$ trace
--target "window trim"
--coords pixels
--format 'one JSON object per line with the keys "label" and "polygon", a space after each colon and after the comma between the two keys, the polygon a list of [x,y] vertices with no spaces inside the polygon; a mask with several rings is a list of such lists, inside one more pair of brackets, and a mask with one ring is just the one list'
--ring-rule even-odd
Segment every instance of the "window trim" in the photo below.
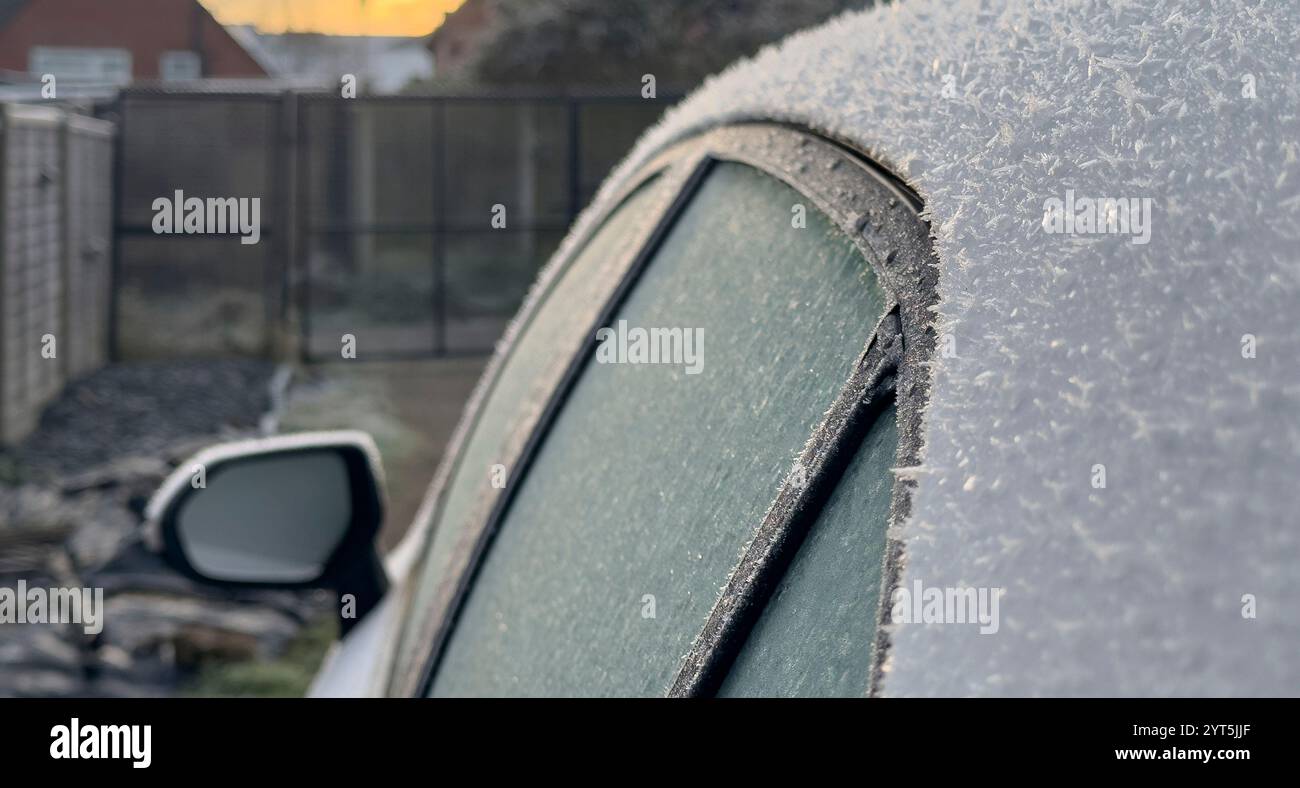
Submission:
{"label": "window trim", "polygon": [[[932,321],[937,267],[918,198],[896,179],[847,148],[804,131],[768,122],[721,127],[676,145],[641,170],[567,251],[522,308],[518,326],[489,366],[455,434],[426,504],[434,507],[420,557],[426,561],[436,522],[467,441],[516,343],[571,262],[630,193],[654,177],[666,178],[663,197],[638,239],[616,265],[618,281],[582,343],[533,417],[524,419],[510,441],[509,484],[479,503],[465,540],[457,545],[452,577],[440,578],[438,594],[417,634],[415,660],[390,682],[395,694],[423,696],[429,690],[469,592],[523,478],[595,350],[597,329],[611,322],[715,161],[732,161],[750,166],[793,187],[849,236],[873,270],[887,298],[885,310],[830,410],[813,432],[799,459],[806,473],[789,474],[726,583],[668,689],[668,696],[697,696],[716,691],[767,600],[878,413],[892,399],[897,402],[899,435],[895,467],[918,466],[921,450],[920,416],[930,389],[928,363],[936,341]],[[889,536],[883,574],[879,624],[883,623],[902,557],[901,544]],[[913,481],[896,473],[890,511],[890,532],[908,516]],[[874,695],[889,644],[883,625],[878,627],[871,684]],[[417,566],[406,586],[402,617],[407,615],[422,568]]]}
{"label": "window trim", "polygon": [[776,588],[875,421],[895,395],[895,378],[904,352],[896,303],[879,322],[843,388],[797,459],[802,473],[790,473],[728,578],[705,623],[685,657],[667,693],[670,698],[715,695]]}
{"label": "window trim", "polygon": [[[624,257],[615,263],[616,276],[623,278],[635,257],[663,227],[669,225],[678,201],[694,190],[687,188],[701,162],[691,157],[679,145],[658,156],[617,192],[606,210],[592,218],[578,237],[562,246],[554,260],[543,269],[503,340],[501,350],[493,356],[472,393],[415,520],[426,532],[417,537],[418,558],[402,588],[400,621],[406,621],[420,586],[420,580],[451,486],[462,468],[466,445],[478,426],[505,367],[515,353],[519,339],[529,329],[537,313],[585,247],[634,192],[657,178],[663,181],[659,198],[648,212],[647,221],[638,229],[636,242],[626,245]],[[445,637],[450,607],[458,607],[470,582],[461,580],[474,558],[474,544],[458,545],[452,565],[463,568],[452,577],[440,578],[431,614],[422,619],[413,637],[417,646],[413,660],[406,662],[400,652],[392,656],[401,662],[389,666],[395,672],[386,679],[390,694],[405,696],[421,694],[421,678],[437,640]],[[514,445],[517,455],[527,437],[538,430],[538,421],[547,408],[547,402],[537,402],[527,409],[535,416],[516,426]],[[486,526],[486,519],[503,491],[489,486],[472,516],[478,520],[476,534]],[[585,355],[587,345],[584,341],[557,380],[562,381],[570,368]],[[515,478],[516,457],[501,458],[510,471],[507,478]],[[593,329],[585,336],[595,336]]]}

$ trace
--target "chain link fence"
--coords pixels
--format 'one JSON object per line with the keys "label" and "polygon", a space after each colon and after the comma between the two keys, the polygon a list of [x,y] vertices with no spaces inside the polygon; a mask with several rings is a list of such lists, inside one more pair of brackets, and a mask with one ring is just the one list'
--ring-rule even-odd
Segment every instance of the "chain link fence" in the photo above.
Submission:
{"label": "chain link fence", "polygon": [[[127,90],[119,100],[122,168],[118,188],[115,348],[120,358],[210,355],[300,355],[309,359],[339,358],[346,337],[352,337],[359,358],[430,357],[490,352],[539,268],[557,246],[570,222],[640,133],[661,114],[668,101],[625,96],[483,95],[388,96],[350,99],[318,92],[183,93],[154,88]],[[155,200],[257,198],[260,202],[260,239],[246,245],[234,234],[157,232]]]}

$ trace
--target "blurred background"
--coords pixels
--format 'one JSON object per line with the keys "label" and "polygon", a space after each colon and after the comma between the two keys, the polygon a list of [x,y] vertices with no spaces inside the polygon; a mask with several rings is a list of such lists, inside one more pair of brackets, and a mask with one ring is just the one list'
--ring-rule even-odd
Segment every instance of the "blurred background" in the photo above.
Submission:
{"label": "blurred background", "polygon": [[[142,506],[164,476],[188,455],[210,443],[256,435],[328,428],[361,428],[376,437],[387,469],[391,502],[382,544],[391,547],[409,526],[477,376],[534,277],[610,169],[664,110],[709,74],[777,39],[868,3],[863,0],[201,0],[0,0],[0,584],[105,588],[105,627],[93,638],[76,626],[0,624],[0,695],[301,695],[335,632],[330,599],[312,593],[215,591],[172,573],[139,542]],[[179,191],[187,197],[260,199],[260,241],[246,246],[236,235],[157,234],[153,201]]]}

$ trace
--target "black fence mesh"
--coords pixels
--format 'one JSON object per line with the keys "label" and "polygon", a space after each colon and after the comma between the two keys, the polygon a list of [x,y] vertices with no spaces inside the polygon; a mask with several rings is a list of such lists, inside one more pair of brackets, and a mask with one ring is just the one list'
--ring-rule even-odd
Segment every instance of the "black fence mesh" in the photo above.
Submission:
{"label": "black fence mesh", "polygon": [[[663,112],[665,101],[626,97],[396,96],[348,99],[322,94],[127,93],[121,98],[122,166],[118,186],[117,353],[123,357],[225,354],[264,355],[295,347],[308,358],[338,358],[345,334],[354,337],[359,359],[489,352],[544,261],[553,253],[569,223],[641,132]],[[260,240],[253,246],[229,236],[156,233],[154,200],[174,197],[178,189],[185,197],[260,198]]]}

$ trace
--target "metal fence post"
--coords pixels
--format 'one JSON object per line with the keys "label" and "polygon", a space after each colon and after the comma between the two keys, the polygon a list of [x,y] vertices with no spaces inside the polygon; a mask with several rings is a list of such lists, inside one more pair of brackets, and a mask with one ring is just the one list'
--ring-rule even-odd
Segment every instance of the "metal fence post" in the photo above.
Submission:
{"label": "metal fence post", "polygon": [[107,330],[108,334],[108,361],[113,362],[120,360],[121,354],[119,335],[119,297],[121,286],[122,252],[121,245],[121,229],[123,222],[124,187],[123,182],[126,139],[126,99],[120,93],[114,104],[117,126],[117,132],[113,145],[111,200],[111,259],[108,280],[109,293]]}
{"label": "metal fence post", "polygon": [[0,445],[7,443],[10,439],[9,429],[10,419],[9,411],[12,406],[8,393],[9,338],[6,332],[6,315],[8,270],[9,266],[6,253],[7,243],[4,218],[8,209],[8,124],[7,111],[4,105],[0,105]]}
{"label": "metal fence post", "polygon": [[434,230],[431,242],[433,271],[433,295],[434,355],[443,357],[448,353],[447,340],[447,314],[445,236],[447,222],[445,206],[446,190],[446,100],[435,99],[431,105],[433,111],[431,164],[433,169],[432,186],[433,198]]}
{"label": "metal fence post", "polygon": [[304,362],[309,361],[311,354],[309,342],[310,300],[310,276],[308,259],[310,220],[307,196],[310,150],[307,143],[306,116],[304,97],[294,90],[292,125],[294,166],[292,188],[295,193],[294,220],[294,250],[290,270],[286,271],[287,298],[292,299],[294,314],[289,323],[296,321],[298,328],[298,358]]}
{"label": "metal fence post", "polygon": [[567,98],[569,141],[568,161],[569,169],[569,204],[568,219],[570,224],[575,220],[582,207],[581,188],[581,127],[580,120],[581,104],[573,97]]}

